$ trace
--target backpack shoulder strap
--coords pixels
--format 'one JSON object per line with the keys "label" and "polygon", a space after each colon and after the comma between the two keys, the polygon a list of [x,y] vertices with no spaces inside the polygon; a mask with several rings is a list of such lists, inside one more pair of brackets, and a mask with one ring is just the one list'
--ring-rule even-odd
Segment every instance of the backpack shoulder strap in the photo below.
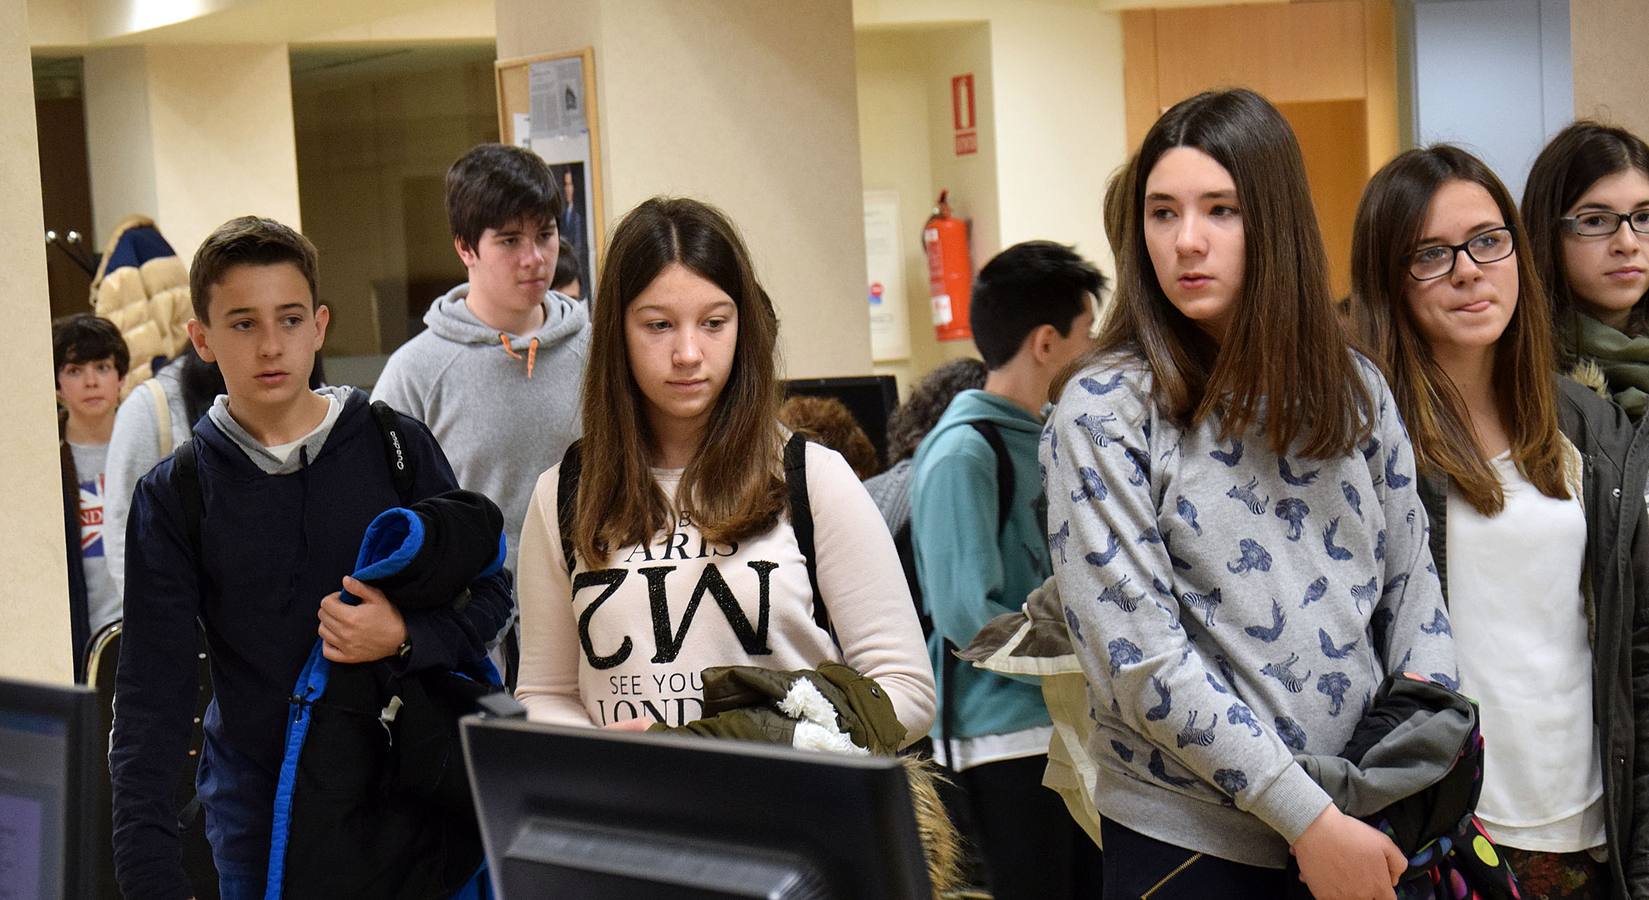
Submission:
{"label": "backpack shoulder strap", "polygon": [[412,501],[413,485],[415,473],[412,460],[402,436],[399,414],[384,401],[372,401],[370,408],[382,438],[388,466],[397,495],[404,504]]}
{"label": "backpack shoulder strap", "polygon": [[201,545],[201,522],[203,515],[203,503],[200,486],[198,461],[194,442],[192,438],[178,446],[172,455],[173,460],[170,475],[170,482],[179,499],[184,521],[185,534],[191,549],[198,558]]}
{"label": "backpack shoulder strap", "polygon": [[171,419],[169,407],[164,388],[155,377],[141,383],[150,396],[156,417],[157,441],[162,459],[174,450],[171,429]]}
{"label": "backpack shoulder strap", "polygon": [[1004,528],[1010,516],[1014,499],[1014,486],[1015,474],[1013,464],[997,426],[993,423],[986,421],[974,421],[969,423],[989,444],[996,458],[996,471],[998,502],[998,525],[999,531]]}
{"label": "backpack shoulder strap", "polygon": [[830,631],[829,617],[823,602],[818,582],[814,527],[808,491],[805,460],[807,440],[800,433],[793,433],[784,446],[784,472],[789,501],[791,524],[799,547],[804,557],[813,597],[814,620],[823,630]]}
{"label": "backpack shoulder strap", "polygon": [[558,471],[557,498],[557,523],[566,566],[570,576],[575,567],[573,534],[581,469],[581,439],[575,441],[567,448]]}

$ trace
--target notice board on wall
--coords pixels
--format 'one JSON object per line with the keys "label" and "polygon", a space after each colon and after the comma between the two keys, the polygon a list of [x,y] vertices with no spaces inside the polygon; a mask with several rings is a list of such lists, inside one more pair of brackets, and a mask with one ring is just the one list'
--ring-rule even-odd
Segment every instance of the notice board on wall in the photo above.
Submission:
{"label": "notice board on wall", "polygon": [[566,203],[559,229],[579,259],[584,296],[592,299],[601,262],[605,229],[596,84],[593,47],[580,50],[500,60],[495,63],[500,141],[533,150],[549,164]]}

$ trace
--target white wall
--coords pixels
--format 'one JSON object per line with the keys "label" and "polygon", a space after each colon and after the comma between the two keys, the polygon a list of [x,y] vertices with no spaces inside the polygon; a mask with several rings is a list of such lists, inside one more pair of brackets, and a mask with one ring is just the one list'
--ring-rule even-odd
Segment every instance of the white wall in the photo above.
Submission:
{"label": "white wall", "polygon": [[1461,144],[1489,163],[1515,196],[1521,196],[1528,169],[1547,140],[1574,117],[1574,87],[1570,64],[1570,13],[1568,0],[1430,0],[1413,4],[1412,30],[1415,133],[1421,145],[1444,141]]}

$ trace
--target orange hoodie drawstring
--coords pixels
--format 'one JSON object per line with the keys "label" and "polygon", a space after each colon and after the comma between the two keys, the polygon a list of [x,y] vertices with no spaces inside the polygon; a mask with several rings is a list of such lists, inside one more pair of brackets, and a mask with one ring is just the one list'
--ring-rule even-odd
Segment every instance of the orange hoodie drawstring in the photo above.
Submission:
{"label": "orange hoodie drawstring", "polygon": [[[529,380],[533,377],[533,373],[539,341],[538,337],[532,337],[529,342],[529,347],[526,357],[526,375]],[[522,360],[522,356],[511,348],[508,336],[501,331],[499,335],[503,349],[513,359]]]}

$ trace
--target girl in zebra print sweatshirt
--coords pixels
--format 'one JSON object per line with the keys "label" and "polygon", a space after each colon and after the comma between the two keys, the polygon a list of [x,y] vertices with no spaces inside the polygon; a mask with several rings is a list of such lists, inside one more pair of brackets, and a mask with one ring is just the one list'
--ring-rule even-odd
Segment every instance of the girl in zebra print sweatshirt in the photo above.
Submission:
{"label": "girl in zebra print sweatshirt", "polygon": [[1457,678],[1449,629],[1427,543],[1411,448],[1387,386],[1370,362],[1351,352],[1330,305],[1323,254],[1293,133],[1273,107],[1249,91],[1191,97],[1164,114],[1114,188],[1132,196],[1106,205],[1120,214],[1119,287],[1096,352],[1064,383],[1041,444],[1055,570],[1069,628],[1089,682],[1093,724],[1089,751],[1100,767],[1095,798],[1106,852],[1106,897],[1280,897],[1291,850],[1317,898],[1388,896],[1405,860],[1386,837],[1337,811],[1293,755],[1339,753],[1384,676],[1406,669],[1451,685]]}

